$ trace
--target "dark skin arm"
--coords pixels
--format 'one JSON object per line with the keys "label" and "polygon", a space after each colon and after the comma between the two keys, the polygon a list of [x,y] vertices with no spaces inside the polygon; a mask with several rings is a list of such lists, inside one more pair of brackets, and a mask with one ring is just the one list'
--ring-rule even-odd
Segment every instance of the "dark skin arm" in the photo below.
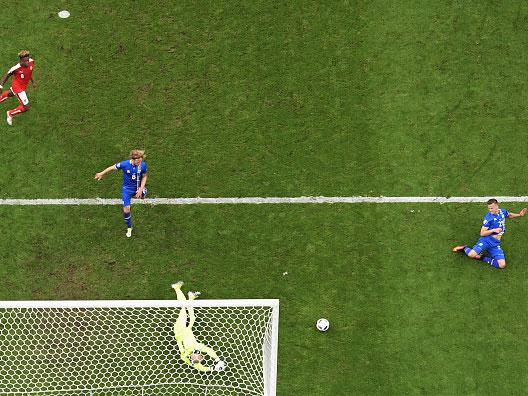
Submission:
{"label": "dark skin arm", "polygon": [[35,78],[34,78],[36,73],[34,71],[33,74],[31,78],[30,77],[30,81],[32,84],[33,89],[36,89],[37,88],[37,84],[35,80]]}
{"label": "dark skin arm", "polygon": [[0,89],[4,87],[3,86],[6,82],[7,80],[11,75],[7,73],[3,75],[1,80],[0,81]]}

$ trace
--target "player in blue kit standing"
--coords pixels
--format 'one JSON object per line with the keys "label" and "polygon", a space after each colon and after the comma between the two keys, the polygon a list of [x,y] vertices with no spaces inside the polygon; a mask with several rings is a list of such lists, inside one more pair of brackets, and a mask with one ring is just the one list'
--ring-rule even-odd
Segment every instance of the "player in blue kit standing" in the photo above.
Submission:
{"label": "player in blue kit standing", "polygon": [[145,188],[147,180],[147,164],[144,162],[145,156],[144,150],[132,150],[130,154],[130,159],[122,161],[111,166],[110,166],[101,172],[95,174],[95,180],[100,180],[108,173],[114,170],[123,170],[122,198],[123,204],[123,213],[124,219],[127,225],[127,229],[126,236],[131,238],[132,230],[131,212],[130,208],[132,197],[143,199],[147,193],[147,189]]}
{"label": "player in blue kit standing", "polygon": [[[480,233],[481,238],[477,242],[471,249],[469,246],[463,245],[457,246],[453,248],[453,252],[463,252],[469,257],[477,260],[481,260],[496,268],[502,269],[506,267],[505,255],[500,245],[501,238],[505,231],[505,222],[506,218],[516,218],[525,216],[528,208],[524,208],[518,213],[512,213],[500,208],[496,199],[488,199],[487,204],[489,213],[484,218]],[[481,253],[487,250],[488,256],[483,257]]]}

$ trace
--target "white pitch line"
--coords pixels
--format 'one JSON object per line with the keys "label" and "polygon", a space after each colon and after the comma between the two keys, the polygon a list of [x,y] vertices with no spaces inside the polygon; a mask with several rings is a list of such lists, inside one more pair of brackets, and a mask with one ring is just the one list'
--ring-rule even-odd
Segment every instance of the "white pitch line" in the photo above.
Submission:
{"label": "white pitch line", "polygon": [[[372,203],[437,203],[441,204],[450,203],[481,203],[485,202],[490,198],[495,198],[500,202],[528,202],[528,196],[459,197],[387,197],[383,196],[377,197],[362,196],[338,197],[311,196],[307,197],[235,197],[203,198],[199,197],[191,198],[153,198],[141,200],[132,200],[135,204],[140,203],[150,205],[185,205],[208,204],[321,204],[344,203],[349,204]],[[0,199],[0,206],[36,206],[59,205],[122,205],[122,201],[119,199],[94,198],[90,199],[67,198],[63,199]]]}

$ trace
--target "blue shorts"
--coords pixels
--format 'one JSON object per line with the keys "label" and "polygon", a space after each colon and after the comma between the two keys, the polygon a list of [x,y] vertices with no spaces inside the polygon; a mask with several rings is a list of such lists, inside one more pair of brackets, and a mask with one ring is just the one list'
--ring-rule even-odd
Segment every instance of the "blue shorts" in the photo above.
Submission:
{"label": "blue shorts", "polygon": [[[134,196],[137,192],[134,190],[130,190],[122,188],[122,196],[123,206],[126,207],[131,205],[131,201]],[[147,193],[146,187],[143,191],[141,199],[145,198],[145,197]]]}
{"label": "blue shorts", "polygon": [[505,259],[504,253],[500,245],[500,241],[495,238],[491,236],[486,236],[480,238],[477,242],[472,248],[477,254],[481,254],[482,251],[487,251],[489,256],[494,259],[498,260]]}

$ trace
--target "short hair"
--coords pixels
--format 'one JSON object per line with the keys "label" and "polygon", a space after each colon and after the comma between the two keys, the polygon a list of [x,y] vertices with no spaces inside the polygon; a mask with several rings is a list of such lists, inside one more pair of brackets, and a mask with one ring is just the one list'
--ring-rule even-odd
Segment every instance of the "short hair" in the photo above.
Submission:
{"label": "short hair", "polygon": [[135,149],[130,152],[130,158],[133,159],[140,159],[138,158],[144,159],[146,158],[145,151],[143,150]]}
{"label": "short hair", "polygon": [[25,57],[29,57],[30,55],[29,51],[27,50],[22,50],[18,53],[18,57],[21,59]]}
{"label": "short hair", "polygon": [[489,199],[487,202],[487,205],[495,204],[499,204],[498,203],[497,199],[491,198],[493,199]]}

